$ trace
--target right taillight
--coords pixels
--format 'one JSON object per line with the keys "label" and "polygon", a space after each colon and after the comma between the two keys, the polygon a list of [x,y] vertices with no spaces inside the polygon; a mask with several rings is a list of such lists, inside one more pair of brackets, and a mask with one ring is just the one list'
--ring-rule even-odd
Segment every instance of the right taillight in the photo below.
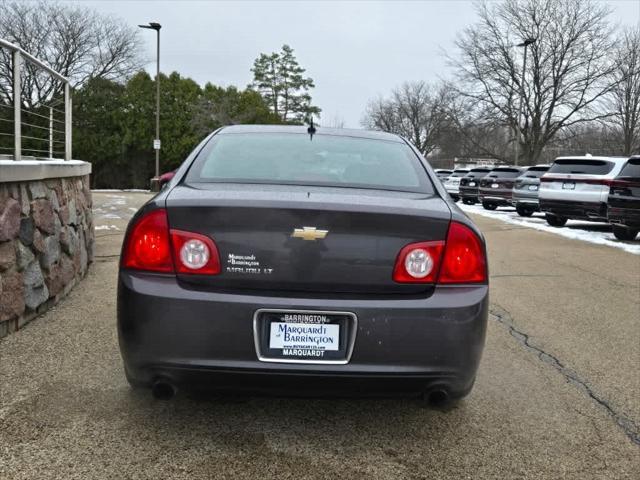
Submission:
{"label": "right taillight", "polygon": [[471,229],[465,225],[454,221],[450,225],[447,236],[446,241],[436,241],[412,243],[402,248],[396,260],[393,273],[393,280],[399,283],[427,283],[450,284],[487,283],[487,266],[484,247],[478,235]]}
{"label": "right taillight", "polygon": [[485,251],[481,241],[474,231],[465,225],[454,221],[450,225],[446,240],[438,280],[439,284],[485,283],[487,279],[487,265]]}

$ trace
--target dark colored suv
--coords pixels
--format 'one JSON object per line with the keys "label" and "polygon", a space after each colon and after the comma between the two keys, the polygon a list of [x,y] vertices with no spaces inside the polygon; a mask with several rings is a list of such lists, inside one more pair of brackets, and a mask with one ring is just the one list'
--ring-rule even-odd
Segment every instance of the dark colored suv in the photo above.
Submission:
{"label": "dark colored suv", "polygon": [[479,201],[478,196],[479,185],[480,179],[486,176],[492,169],[491,167],[478,167],[470,170],[466,176],[460,179],[459,190],[459,195],[464,204],[473,205]]}
{"label": "dark colored suv", "polygon": [[537,165],[539,166],[528,167],[524,173],[516,179],[512,193],[512,202],[516,208],[517,213],[521,216],[527,217],[531,216],[534,212],[539,211],[538,190],[539,192],[540,178],[544,173],[548,171],[550,165]]}
{"label": "dark colored suv", "polygon": [[485,209],[490,210],[494,210],[499,206],[506,206],[511,205],[512,197],[512,191],[516,178],[521,175],[522,169],[515,167],[496,167],[489,173],[485,177],[480,180],[479,193],[479,200]]}
{"label": "dark colored suv", "polygon": [[611,182],[607,206],[607,217],[613,228],[613,232],[616,237],[621,240],[634,240],[640,230],[640,156],[633,156],[623,168],[618,176]]}

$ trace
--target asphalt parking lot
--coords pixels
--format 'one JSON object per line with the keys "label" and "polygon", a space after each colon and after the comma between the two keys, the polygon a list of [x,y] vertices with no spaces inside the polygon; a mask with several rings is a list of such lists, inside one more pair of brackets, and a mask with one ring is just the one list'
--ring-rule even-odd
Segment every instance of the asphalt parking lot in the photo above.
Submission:
{"label": "asphalt parking lot", "polygon": [[155,402],[149,393],[130,390],[122,372],[115,327],[115,288],[119,250],[127,220],[149,195],[140,193],[94,192],[97,251],[90,273],[62,303],[18,332],[0,340],[0,479],[186,478],[386,478],[639,478],[640,462],[640,255],[603,245],[589,243],[477,215],[473,216],[488,240],[492,289],[490,322],[486,348],[475,389],[469,397],[447,411],[429,409],[414,400],[330,400],[267,398],[220,398],[180,395],[170,402]]}

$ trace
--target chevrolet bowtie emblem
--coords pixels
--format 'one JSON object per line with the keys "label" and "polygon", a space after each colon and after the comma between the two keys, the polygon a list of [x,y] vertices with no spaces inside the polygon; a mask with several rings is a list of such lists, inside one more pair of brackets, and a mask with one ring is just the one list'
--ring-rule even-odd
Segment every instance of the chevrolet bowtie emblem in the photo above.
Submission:
{"label": "chevrolet bowtie emblem", "polygon": [[291,237],[296,238],[301,238],[306,241],[314,241],[318,239],[324,239],[328,233],[328,230],[318,230],[314,227],[305,227],[301,228],[296,228],[291,235]]}

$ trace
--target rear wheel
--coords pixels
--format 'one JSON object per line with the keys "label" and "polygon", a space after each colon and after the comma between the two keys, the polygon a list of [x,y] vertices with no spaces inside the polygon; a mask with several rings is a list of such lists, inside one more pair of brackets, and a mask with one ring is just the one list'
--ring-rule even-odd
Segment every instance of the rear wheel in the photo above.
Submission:
{"label": "rear wheel", "polygon": [[567,220],[567,218],[554,215],[550,214],[545,214],[545,218],[548,224],[555,227],[562,227],[566,224]]}
{"label": "rear wheel", "polygon": [[616,238],[620,240],[629,241],[634,240],[638,233],[638,229],[631,229],[633,228],[617,225],[613,225],[613,232]]}
{"label": "rear wheel", "polygon": [[523,217],[531,217],[534,212],[533,208],[527,206],[521,205],[516,205],[516,210],[519,215]]}
{"label": "rear wheel", "polygon": [[490,202],[483,201],[482,204],[483,208],[487,210],[496,210],[497,206],[497,204]]}

